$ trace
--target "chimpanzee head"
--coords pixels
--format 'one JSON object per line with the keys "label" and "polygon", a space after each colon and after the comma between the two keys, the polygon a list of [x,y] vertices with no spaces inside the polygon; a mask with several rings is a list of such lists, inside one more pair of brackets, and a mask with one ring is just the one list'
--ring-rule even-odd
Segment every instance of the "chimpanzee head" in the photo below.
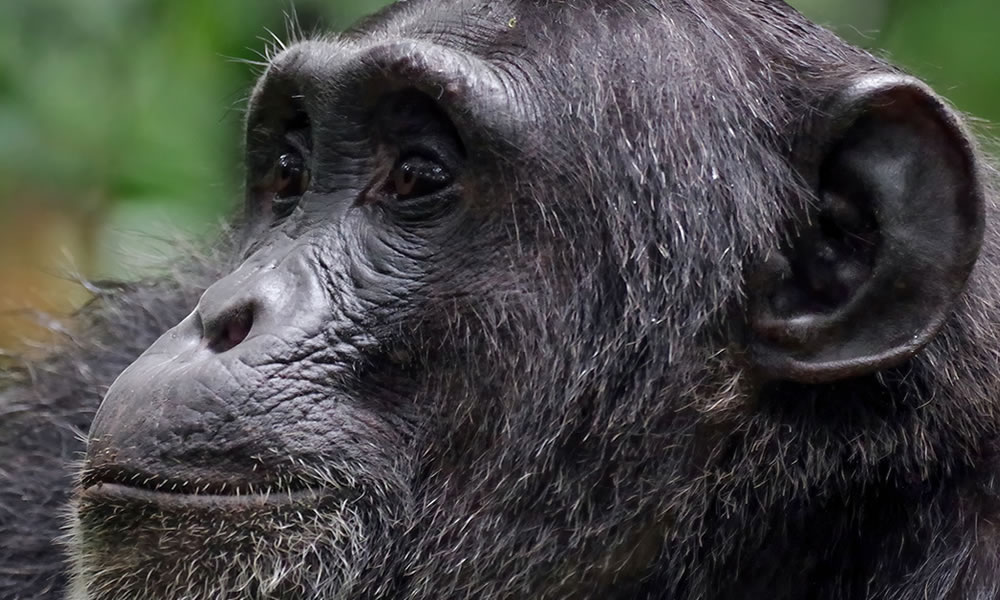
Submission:
{"label": "chimpanzee head", "polygon": [[710,526],[706,489],[741,499],[746,488],[764,508],[838,479],[848,456],[856,458],[853,482],[877,476],[876,455],[933,468],[934,449],[960,444],[975,421],[990,383],[956,385],[965,367],[948,354],[972,338],[950,323],[981,248],[984,218],[983,186],[974,148],[955,114],[923,84],[847,45],[777,1],[413,1],[399,3],[344,34],[295,43],[274,57],[252,94],[246,126],[246,215],[234,268],[208,287],[190,315],[156,342],[111,386],[90,432],[73,530],[77,598],[613,598],[658,578],[682,586],[684,562]]}

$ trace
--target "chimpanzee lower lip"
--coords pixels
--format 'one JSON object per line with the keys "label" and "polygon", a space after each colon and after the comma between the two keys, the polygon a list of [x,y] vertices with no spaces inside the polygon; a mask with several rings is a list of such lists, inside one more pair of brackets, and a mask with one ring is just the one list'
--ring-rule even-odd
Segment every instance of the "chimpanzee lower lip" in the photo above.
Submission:
{"label": "chimpanzee lower lip", "polygon": [[224,494],[157,491],[115,483],[98,483],[81,490],[80,499],[85,502],[134,502],[159,505],[216,508],[222,506],[249,508],[256,507],[269,507],[300,504],[306,505],[315,504],[323,495],[323,489],[313,489],[290,491],[277,491],[254,493]]}

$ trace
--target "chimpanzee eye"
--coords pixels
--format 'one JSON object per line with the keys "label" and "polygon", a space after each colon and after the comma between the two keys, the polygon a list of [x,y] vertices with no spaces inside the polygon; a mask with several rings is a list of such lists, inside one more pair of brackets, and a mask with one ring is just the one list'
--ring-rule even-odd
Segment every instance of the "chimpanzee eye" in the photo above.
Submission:
{"label": "chimpanzee eye", "polygon": [[433,160],[417,155],[408,155],[400,158],[394,166],[389,176],[388,183],[389,191],[399,200],[404,200],[421,197],[435,192],[447,186],[452,180],[451,174],[442,166]]}
{"label": "chimpanzee eye", "polygon": [[266,192],[273,194],[273,199],[271,204],[272,212],[279,217],[287,216],[296,206],[299,198],[304,194],[308,187],[310,176],[309,171],[302,156],[296,152],[286,152],[278,157],[273,166],[264,187]]}
{"label": "chimpanzee eye", "polygon": [[301,196],[305,191],[309,182],[309,172],[306,168],[302,157],[297,153],[285,153],[280,156],[275,166],[274,194],[279,198],[287,198],[293,196]]}

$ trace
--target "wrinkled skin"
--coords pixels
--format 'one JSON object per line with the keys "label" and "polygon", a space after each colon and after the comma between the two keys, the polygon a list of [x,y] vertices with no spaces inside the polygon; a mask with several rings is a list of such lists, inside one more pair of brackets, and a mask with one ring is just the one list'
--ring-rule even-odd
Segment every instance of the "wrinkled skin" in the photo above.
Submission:
{"label": "wrinkled skin", "polygon": [[[32,431],[0,450],[0,542],[0,575],[0,591],[23,598],[57,595],[64,581],[72,600],[256,598],[892,599],[1000,597],[996,488],[999,288],[991,174],[957,115],[928,88],[769,0],[655,2],[413,1],[397,4],[340,36],[294,42],[274,57],[255,88],[247,115],[247,204],[227,257],[194,267],[174,281],[107,294],[82,315],[95,343],[69,347],[32,381],[14,382],[0,400],[13,416],[0,433]],[[89,430],[84,457],[71,489],[63,465],[76,442],[50,437],[73,427]],[[47,507],[71,500],[66,565],[51,542],[61,518]],[[166,292],[170,311],[142,310]],[[53,467],[47,476],[29,468],[28,460]],[[163,319],[188,314],[164,332]],[[125,326],[140,330],[114,342]]]}

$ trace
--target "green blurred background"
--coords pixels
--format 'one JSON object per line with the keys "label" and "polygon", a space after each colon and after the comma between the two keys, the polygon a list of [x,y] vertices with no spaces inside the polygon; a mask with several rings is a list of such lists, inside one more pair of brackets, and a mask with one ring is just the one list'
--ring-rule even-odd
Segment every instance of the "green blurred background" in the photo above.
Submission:
{"label": "green blurred background", "polygon": [[[271,30],[283,37],[289,2],[265,0],[0,0],[0,348],[26,336],[37,337],[37,310],[62,313],[83,302],[87,293],[67,275],[126,277],[149,264],[161,263],[181,246],[173,242],[179,234],[208,234],[239,197],[240,114],[256,72],[239,59],[256,60],[271,40]],[[883,54],[930,82],[962,109],[986,121],[1000,122],[1000,0],[796,0],[793,4],[814,19],[833,28],[853,42]],[[339,28],[382,5],[384,0],[295,0],[295,10],[305,31]]]}

